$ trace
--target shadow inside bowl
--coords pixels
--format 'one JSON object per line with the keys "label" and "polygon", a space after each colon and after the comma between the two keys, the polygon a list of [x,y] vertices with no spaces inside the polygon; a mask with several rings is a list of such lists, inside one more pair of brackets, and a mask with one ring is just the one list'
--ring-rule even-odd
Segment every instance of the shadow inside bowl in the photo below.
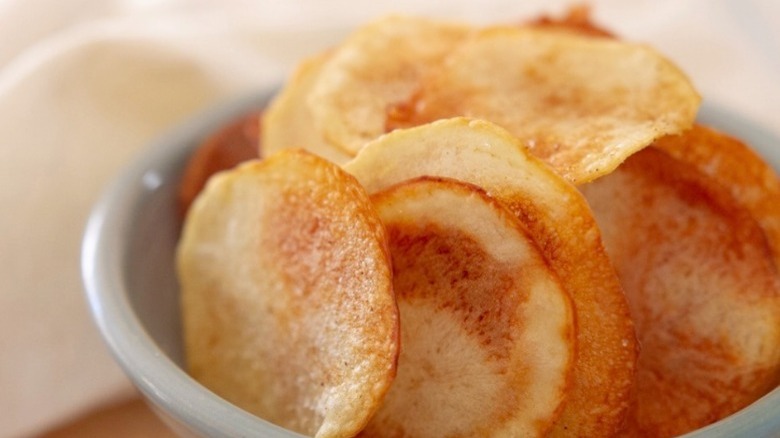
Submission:
{"label": "shadow inside bowl", "polygon": [[163,353],[176,363],[179,367],[184,368],[184,360],[179,299],[179,288],[175,273],[175,252],[181,226],[181,222],[176,205],[176,178],[181,175],[182,165],[177,165],[169,180],[151,170],[142,176],[142,182],[151,192],[137,207],[137,216],[134,222],[133,229],[129,230],[127,253],[125,259],[124,273],[130,293],[128,299],[141,324]]}

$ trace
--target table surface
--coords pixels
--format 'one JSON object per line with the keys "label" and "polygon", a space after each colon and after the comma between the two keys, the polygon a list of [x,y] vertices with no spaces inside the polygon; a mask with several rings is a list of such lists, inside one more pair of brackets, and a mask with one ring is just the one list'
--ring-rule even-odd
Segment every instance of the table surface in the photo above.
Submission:
{"label": "table surface", "polygon": [[169,438],[176,437],[153,412],[141,398],[134,397],[125,401],[100,408],[95,411],[69,421],[65,424],[57,426],[43,434],[40,438],[71,438],[94,437],[135,438]]}

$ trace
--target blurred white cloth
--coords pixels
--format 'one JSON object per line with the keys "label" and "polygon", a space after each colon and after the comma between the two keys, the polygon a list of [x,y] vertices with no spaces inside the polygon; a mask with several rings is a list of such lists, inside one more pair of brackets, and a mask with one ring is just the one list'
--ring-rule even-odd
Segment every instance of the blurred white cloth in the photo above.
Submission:
{"label": "blurred white cloth", "polygon": [[[281,82],[299,58],[334,44],[357,24],[387,12],[410,12],[483,22],[514,21],[544,13],[560,13],[571,1],[551,1],[397,0],[384,2],[295,0],[218,1],[214,0],[0,0],[0,137],[0,359],[0,437],[31,436],[108,401],[130,394],[130,385],[109,356],[89,316],[79,274],[80,240],[87,214],[101,189],[142,147],[173,124],[210,105]],[[595,20],[627,39],[651,43],[675,61],[688,73],[706,99],[741,113],[780,134],[780,4],[774,0],[730,1],[686,0],[592,1]]]}

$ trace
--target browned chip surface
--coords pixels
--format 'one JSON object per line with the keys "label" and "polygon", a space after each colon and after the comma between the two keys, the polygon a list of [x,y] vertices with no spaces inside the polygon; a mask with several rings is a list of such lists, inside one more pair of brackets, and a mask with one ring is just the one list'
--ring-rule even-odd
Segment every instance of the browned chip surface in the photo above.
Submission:
{"label": "browned chip surface", "polygon": [[527,25],[572,32],[595,37],[615,37],[612,32],[600,26],[592,21],[590,11],[589,5],[583,4],[577,4],[572,6],[560,17],[544,15],[525,23]]}
{"label": "browned chip surface", "polygon": [[568,401],[553,431],[556,436],[609,436],[619,431],[629,405],[628,399],[633,383],[637,346],[626,300],[613,267],[601,243],[599,230],[582,195],[571,185],[533,156],[508,132],[488,122],[456,118],[406,130],[395,131],[368,144],[354,160],[345,165],[346,170],[355,175],[371,194],[402,181],[425,175],[453,178],[480,186],[510,209],[527,226],[531,236],[573,300],[577,325],[577,357]]}
{"label": "browned chip surface", "polygon": [[257,111],[245,115],[234,121],[212,134],[201,144],[188,161],[180,181],[178,197],[180,212],[184,215],[195,198],[203,188],[210,177],[220,171],[230,169],[240,163],[251,159],[258,158],[259,154],[260,122],[261,112]]}
{"label": "browned chip surface", "polygon": [[780,378],[780,282],[765,235],[748,210],[735,201],[730,191],[690,165],[674,158],[657,148],[649,148],[632,156],[612,174],[583,187],[601,228],[607,250],[614,262],[627,295],[642,347],[637,374],[637,400],[627,434],[633,436],[673,436],[699,428],[743,408],[775,386]]}
{"label": "browned chip surface", "polygon": [[776,265],[780,268],[780,181],[776,172],[754,151],[739,139],[698,123],[690,130],[680,135],[663,137],[652,145],[663,150],[673,157],[697,168],[698,171],[705,173],[728,189],[736,200],[745,206],[762,226],[772,248]]}
{"label": "browned chip surface", "polygon": [[393,262],[394,284],[402,320],[402,347],[397,377],[382,407],[365,431],[366,436],[390,437],[543,436],[559,413],[566,394],[568,377],[574,360],[574,323],[570,301],[556,277],[516,217],[477,187],[452,180],[427,178],[412,180],[375,194],[372,198],[387,229]]}
{"label": "browned chip surface", "polygon": [[357,30],[333,51],[332,55],[323,66],[309,98],[315,130],[321,133],[328,142],[353,156],[364,144],[385,132],[387,122],[386,111],[394,106],[408,101],[418,88],[421,77],[430,69],[436,67],[455,45],[468,36],[472,29],[468,26],[409,16],[389,16],[367,24]]}
{"label": "browned chip surface", "polygon": [[322,132],[314,128],[314,121],[309,100],[312,89],[318,79],[323,66],[330,59],[330,52],[326,52],[302,61],[285,86],[273,100],[269,106],[262,121],[262,146],[268,155],[289,148],[301,148],[341,165],[351,159],[352,155],[333,145],[326,140]]}
{"label": "browned chip surface", "polygon": [[406,115],[398,114],[393,123],[397,126],[408,126],[455,116],[464,116],[488,120],[505,128],[520,139],[534,154],[547,162],[569,181],[580,184],[609,173],[627,157],[662,136],[682,132],[693,124],[700,101],[699,96],[683,73],[669,61],[649,47],[606,38],[591,38],[578,33],[531,27],[492,27],[484,30],[455,47],[439,68],[421,80],[420,90]]}
{"label": "browned chip surface", "polygon": [[290,150],[215,176],[193,205],[186,221],[177,255],[178,271],[181,287],[185,349],[189,372],[201,383],[223,397],[250,412],[292,430],[319,437],[352,436],[362,429],[379,405],[394,376],[398,350],[398,313],[392,290],[391,270],[385,232],[364,190],[354,180],[335,165],[307,153]]}

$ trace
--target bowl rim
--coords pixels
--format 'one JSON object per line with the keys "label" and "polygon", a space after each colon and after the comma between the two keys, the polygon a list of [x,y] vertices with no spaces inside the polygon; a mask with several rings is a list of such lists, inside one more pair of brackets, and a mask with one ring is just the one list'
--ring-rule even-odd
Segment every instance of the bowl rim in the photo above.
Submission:
{"label": "bowl rim", "polygon": [[[280,86],[273,87],[228,100],[203,111],[173,128],[153,142],[106,187],[90,213],[83,236],[81,258],[81,272],[86,296],[91,313],[104,341],[115,360],[160,416],[176,429],[183,426],[188,432],[211,437],[230,437],[251,436],[259,433],[272,438],[285,438],[302,436],[246,412],[216,395],[193,379],[164,353],[150,336],[133,310],[124,281],[125,244],[132,226],[132,212],[157,181],[149,176],[151,172],[164,172],[174,159],[185,154],[194,138],[202,138],[242,114],[267,104]],[[749,406],[715,423],[684,435],[685,438],[723,438],[736,436],[773,437],[780,433],[780,386]],[[780,173],[780,139],[770,131],[739,115],[705,100],[699,112],[699,120],[738,137],[755,149]]]}

